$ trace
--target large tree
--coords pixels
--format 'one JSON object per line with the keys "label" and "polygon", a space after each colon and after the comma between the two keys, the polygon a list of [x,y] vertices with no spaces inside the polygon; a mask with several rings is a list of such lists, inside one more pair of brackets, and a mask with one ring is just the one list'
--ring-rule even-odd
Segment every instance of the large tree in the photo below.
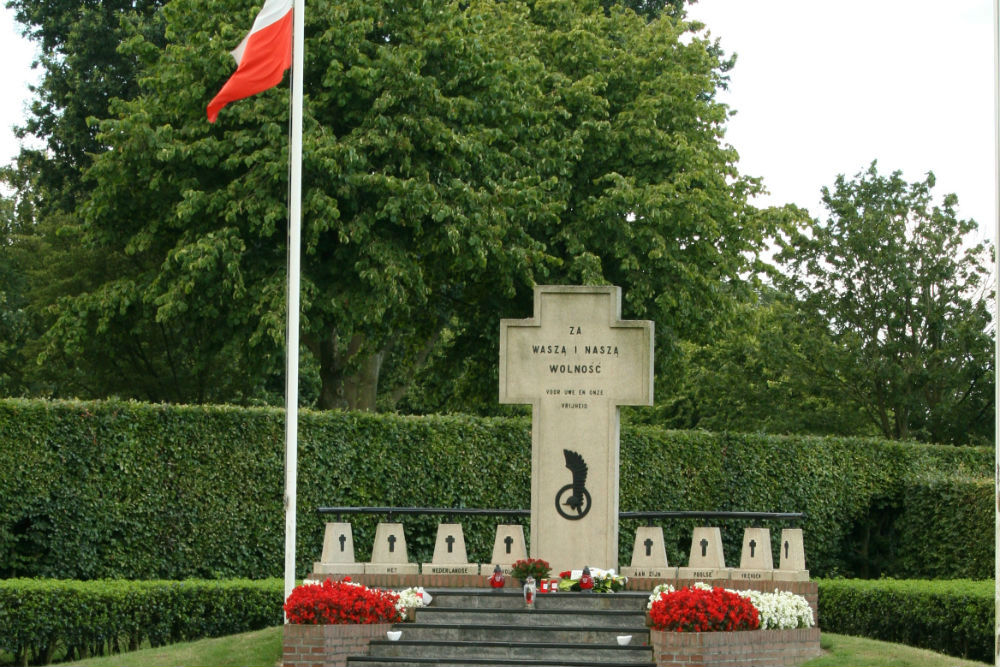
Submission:
{"label": "large tree", "polygon": [[[625,287],[627,316],[655,318],[663,350],[682,338],[698,336],[728,299],[720,283],[737,282],[763,241],[766,219],[749,211],[745,200],[758,186],[737,172],[735,152],[722,141],[728,110],[714,99],[730,63],[679,19],[669,16],[650,21],[620,7],[603,8],[596,0],[541,0],[536,2],[352,0],[311,5],[307,15],[303,304],[304,375],[314,380],[318,406],[373,407],[382,367],[390,363],[389,407],[406,394],[412,380],[429,361],[438,370],[433,390],[409,399],[420,407],[443,408],[460,386],[493,403],[496,384],[483,378],[495,364],[497,319],[529,314],[532,284],[610,282]],[[204,121],[204,105],[233,69],[225,50],[240,40],[259,3],[243,0],[173,0],[162,11],[166,47],[151,31],[135,29],[117,51],[140,71],[138,94],[116,103],[96,138],[106,148],[87,171],[87,197],[62,225],[101,262],[83,265],[75,289],[52,299],[54,321],[44,340],[46,363],[73,369],[78,394],[86,378],[110,392],[158,400],[243,400],[264,396],[280,370],[284,307],[287,90],[282,87],[227,107],[214,127]],[[449,372],[470,381],[448,383]]]}
{"label": "large tree", "polygon": [[882,176],[874,163],[851,179],[838,176],[832,189],[823,188],[823,201],[830,214],[825,222],[817,221],[785,243],[780,258],[792,276],[791,285],[806,316],[821,321],[826,329],[816,340],[830,339],[832,346],[817,345],[815,354],[803,358],[817,379],[863,410],[879,433],[888,438],[957,443],[992,441],[994,371],[990,307],[990,248],[975,239],[976,223],[957,216],[957,197],[948,194],[937,204],[932,195],[933,173],[920,182],[906,183],[898,172]]}

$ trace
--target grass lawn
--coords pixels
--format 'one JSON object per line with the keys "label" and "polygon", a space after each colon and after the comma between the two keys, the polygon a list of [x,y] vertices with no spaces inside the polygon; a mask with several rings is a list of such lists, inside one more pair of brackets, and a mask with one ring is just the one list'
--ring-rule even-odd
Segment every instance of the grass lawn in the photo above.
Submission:
{"label": "grass lawn", "polygon": [[869,639],[823,632],[821,638],[821,646],[826,653],[822,656],[805,663],[804,667],[987,667],[987,663],[981,663],[948,656],[923,649]]}
{"label": "grass lawn", "polygon": [[279,664],[282,656],[282,627],[278,626],[262,630],[219,638],[207,639],[86,660],[69,664],[85,667],[273,667]]}
{"label": "grass lawn", "polygon": [[[282,652],[282,635],[281,626],[228,637],[203,640],[107,657],[97,658],[71,664],[83,667],[274,667],[279,664]],[[986,663],[973,662],[907,646],[823,632],[821,643],[825,655],[807,662],[804,667],[987,667]]]}

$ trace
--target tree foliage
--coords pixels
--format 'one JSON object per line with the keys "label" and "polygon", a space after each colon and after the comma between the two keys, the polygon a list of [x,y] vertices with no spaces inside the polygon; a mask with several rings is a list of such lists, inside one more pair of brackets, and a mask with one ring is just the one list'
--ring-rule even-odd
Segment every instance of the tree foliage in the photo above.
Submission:
{"label": "tree foliage", "polygon": [[958,218],[956,197],[948,194],[936,205],[932,196],[933,173],[920,182],[906,183],[899,172],[881,176],[874,163],[850,180],[838,175],[833,189],[823,188],[823,201],[830,215],[824,224],[817,221],[785,243],[781,256],[805,316],[821,320],[832,346],[818,346],[816,353],[804,359],[809,370],[824,382],[837,387],[842,398],[863,409],[871,424],[885,437],[956,443],[992,439],[994,378],[991,318],[988,303],[991,293],[988,247],[969,238],[976,228],[975,222]]}
{"label": "tree foliage", "polygon": [[[728,302],[719,284],[738,282],[762,244],[768,222],[745,205],[757,183],[737,173],[735,152],[722,142],[728,110],[714,98],[731,63],[670,10],[657,19],[591,0],[543,0],[531,3],[351,0],[310,6],[307,14],[302,283],[305,396],[323,407],[374,407],[378,388],[385,408],[430,409],[495,400],[496,330],[498,318],[528,314],[534,283],[613,283],[625,287],[627,316],[656,319],[660,350],[670,351],[678,339],[703,337],[712,314]],[[120,91],[93,139],[104,148],[85,171],[84,198],[68,207],[73,215],[52,219],[52,238],[73,238],[80,255],[67,255],[65,287],[50,294],[50,325],[40,344],[46,367],[61,375],[58,391],[88,396],[112,394],[171,401],[268,400],[280,374],[284,319],[287,88],[283,86],[227,107],[214,127],[204,121],[205,104],[233,69],[226,51],[240,40],[258,7],[247,0],[174,0],[141,20],[120,22],[126,37],[114,54],[137,72],[134,92]]]}

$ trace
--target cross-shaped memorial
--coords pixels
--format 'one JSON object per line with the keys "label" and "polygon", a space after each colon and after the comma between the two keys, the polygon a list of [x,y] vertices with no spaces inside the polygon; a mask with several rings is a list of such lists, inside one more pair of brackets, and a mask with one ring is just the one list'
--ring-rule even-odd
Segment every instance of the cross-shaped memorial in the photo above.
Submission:
{"label": "cross-shaped memorial", "polygon": [[653,405],[653,322],[621,320],[621,290],[613,286],[535,286],[533,318],[500,320],[499,402],[532,404],[532,461],[530,551],[533,557],[548,560],[554,572],[586,566],[617,570],[619,494],[619,414],[621,405]]}

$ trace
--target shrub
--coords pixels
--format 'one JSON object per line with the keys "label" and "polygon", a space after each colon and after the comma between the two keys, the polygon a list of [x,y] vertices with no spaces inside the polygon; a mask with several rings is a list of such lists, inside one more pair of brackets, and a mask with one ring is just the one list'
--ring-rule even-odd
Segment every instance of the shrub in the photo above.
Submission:
{"label": "shrub", "polygon": [[994,585],[992,581],[851,580],[819,580],[818,614],[820,626],[826,631],[901,643],[980,661],[992,662],[994,646]]}
{"label": "shrub", "polygon": [[280,608],[284,586],[280,580],[186,581],[69,581],[12,579],[0,581],[0,649],[14,654],[17,664],[37,663],[44,664],[55,658],[76,659],[134,649],[147,641],[154,647],[174,642],[227,635],[273,626],[282,623]]}
{"label": "shrub", "polygon": [[[168,579],[245,577],[260,578],[283,571],[283,412],[276,409],[246,409],[223,406],[166,406],[117,401],[94,402],[0,399],[0,577],[35,576],[83,579],[148,577]],[[992,501],[979,491],[963,497],[947,479],[992,479],[993,449],[884,442],[877,440],[672,431],[626,425],[622,431],[620,505],[623,510],[691,509],[710,510],[804,511],[807,565],[815,575],[894,573],[894,559],[905,557],[905,572],[915,574],[927,562],[930,577],[979,572],[993,560]],[[388,505],[492,508],[530,506],[530,423],[526,418],[418,417],[304,410],[299,413],[298,527],[297,574],[304,577],[322,549],[324,517],[312,510],[323,505]],[[909,498],[920,507],[937,507],[936,525],[954,523],[966,550],[954,548],[944,560],[932,554],[941,545],[908,518]],[[407,518],[407,541],[412,562],[430,561],[440,516]],[[497,518],[462,518],[470,560],[489,562]],[[685,562],[695,520],[662,521],[670,561]],[[352,517],[357,560],[369,560],[378,516]],[[724,524],[724,551],[739,556],[744,523]],[[622,522],[620,562],[629,562],[635,523]],[[907,495],[924,471],[933,471],[943,482],[928,485],[923,495]]]}

